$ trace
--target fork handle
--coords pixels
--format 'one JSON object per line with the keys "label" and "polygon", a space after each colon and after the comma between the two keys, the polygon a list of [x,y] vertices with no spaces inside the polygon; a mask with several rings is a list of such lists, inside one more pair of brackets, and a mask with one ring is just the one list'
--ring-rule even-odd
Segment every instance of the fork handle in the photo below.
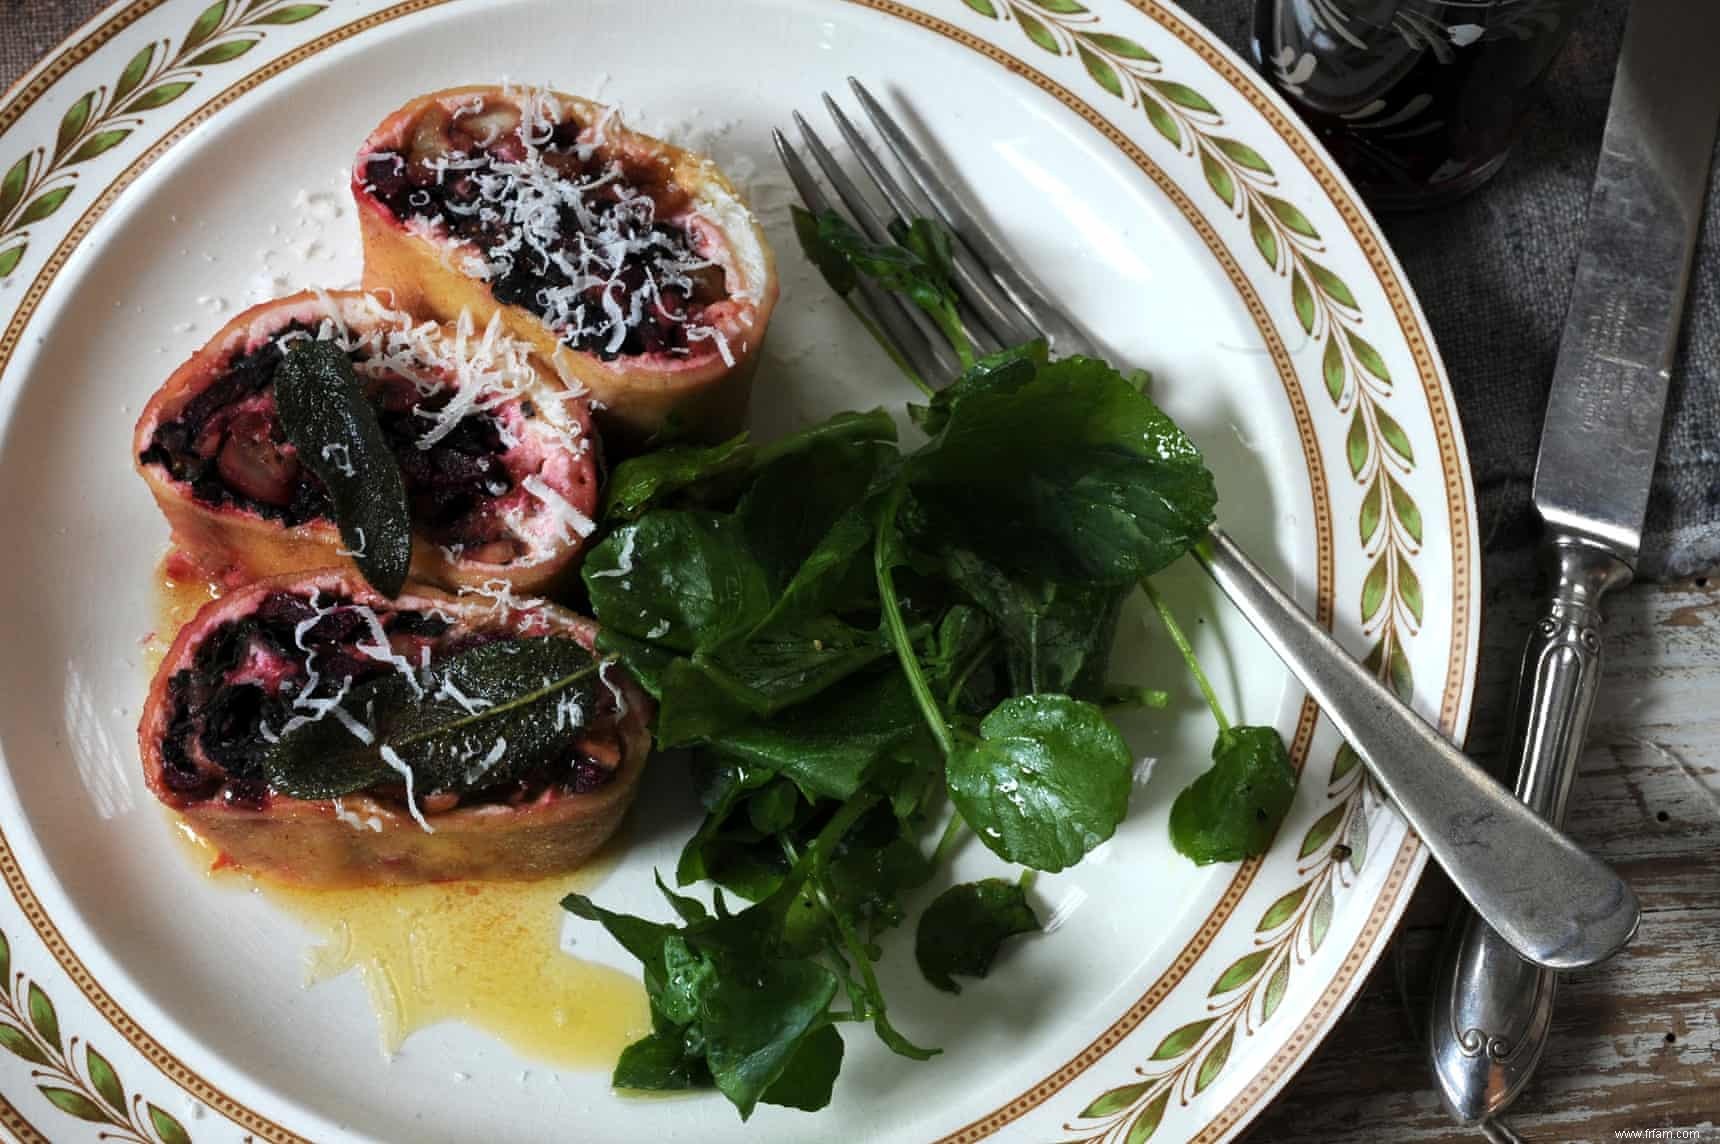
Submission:
{"label": "fork handle", "polygon": [[1634,933],[1640,912],[1635,896],[1619,876],[1533,812],[1450,743],[1355,660],[1225,535],[1215,527],[1195,552],[1207,572],[1301,682],[1365,764],[1476,912],[1525,960],[1553,968],[1574,968],[1599,962],[1620,949]]}
{"label": "fork handle", "polygon": [[[1571,538],[1555,537],[1545,548],[1554,590],[1526,643],[1513,709],[1508,757],[1516,766],[1516,796],[1555,826],[1561,825],[1602,671],[1601,596],[1631,579],[1629,566],[1608,551]],[[1516,1098],[1533,1074],[1550,1033],[1557,974],[1522,960],[1476,914],[1460,909],[1434,983],[1429,1052],[1442,1098],[1454,1118],[1470,1124],[1502,1110]]]}

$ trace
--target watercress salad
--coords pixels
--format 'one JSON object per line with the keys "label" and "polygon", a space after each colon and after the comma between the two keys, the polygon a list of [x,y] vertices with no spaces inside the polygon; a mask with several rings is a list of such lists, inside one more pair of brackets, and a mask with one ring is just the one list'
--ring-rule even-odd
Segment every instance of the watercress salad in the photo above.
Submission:
{"label": "watercress salad", "polygon": [[[1026,894],[1034,871],[1062,871],[1113,834],[1128,808],[1134,762],[1103,704],[1164,700],[1106,677],[1121,603],[1144,586],[1219,720],[1212,767],[1177,797],[1170,819],[1175,847],[1201,864],[1261,854],[1290,804],[1296,778],[1274,729],[1230,725],[1173,618],[1146,580],[1198,544],[1215,517],[1216,488],[1198,449],[1132,378],[1093,358],[1050,359],[1042,342],[975,358],[954,308],[947,233],[919,219],[888,243],[871,243],[834,215],[798,215],[796,229],[829,283],[845,298],[861,274],[906,295],[935,319],[966,367],[953,383],[910,410],[926,440],[908,448],[883,410],[845,413],[768,445],[740,436],[714,447],[670,446],[619,465],[605,493],[606,538],[587,554],[583,574],[604,652],[618,656],[658,701],[657,745],[686,748],[706,816],[673,871],[677,884],[713,883],[711,906],[658,882],[677,923],[619,915],[572,894],[564,908],[602,925],[642,963],[654,1031],[623,1051],[612,1078],[622,1089],[718,1088],[746,1118],[760,1101],[812,1111],[827,1104],[843,1055],[842,1025],[866,1022],[893,1051],[920,1060],[940,1051],[911,1041],[893,1026],[875,971],[881,933],[907,921],[906,896],[929,883],[966,831],[1024,874],[947,887],[919,914],[913,955],[929,983],[959,992],[955,975],[984,976],[1003,942],[1041,928]],[[926,837],[948,805],[953,810],[939,839]]]}

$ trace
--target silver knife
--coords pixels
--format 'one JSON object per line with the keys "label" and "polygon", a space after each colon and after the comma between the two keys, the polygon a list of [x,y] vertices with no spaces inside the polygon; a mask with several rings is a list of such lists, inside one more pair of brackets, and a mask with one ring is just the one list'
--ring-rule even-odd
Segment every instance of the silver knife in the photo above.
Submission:
{"label": "silver knife", "polygon": [[[1533,485],[1533,502],[1544,524],[1543,554],[1553,589],[1525,650],[1508,743],[1519,798],[1557,827],[1562,821],[1601,673],[1600,599],[1633,576],[1662,426],[1663,413],[1720,113],[1720,71],[1707,47],[1720,41],[1720,4],[1705,0],[1635,0],[1629,13],[1586,224],[1586,232],[1555,369]],[[1477,1122],[1502,1110],[1523,1090],[1548,1039],[1556,974],[1524,961],[1476,916],[1462,909],[1435,982],[1429,1051],[1447,1109],[1462,1122]]]}

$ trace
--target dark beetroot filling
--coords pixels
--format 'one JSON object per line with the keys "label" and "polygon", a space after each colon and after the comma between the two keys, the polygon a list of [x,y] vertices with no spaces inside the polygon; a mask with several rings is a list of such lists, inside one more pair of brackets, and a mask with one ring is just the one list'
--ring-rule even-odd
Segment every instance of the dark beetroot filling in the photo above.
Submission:
{"label": "dark beetroot filling", "polygon": [[[262,810],[272,794],[262,774],[262,757],[269,744],[262,731],[264,724],[277,731],[296,713],[292,700],[307,680],[307,653],[294,641],[297,625],[315,614],[305,597],[275,592],[249,616],[222,624],[200,644],[191,666],[177,671],[168,681],[169,720],[161,745],[164,784],[185,804],[216,800],[237,808]],[[614,698],[600,688],[589,721],[595,731],[581,743],[584,752],[504,784],[461,794],[456,804],[531,802],[551,787],[575,795],[597,790],[610,781],[619,762],[619,739],[613,731]],[[355,685],[397,669],[355,650],[370,637],[368,623],[341,598],[327,598],[318,604],[333,609],[306,632],[302,642],[315,656],[319,697],[335,694],[345,680]],[[508,636],[489,632],[451,632],[447,621],[418,611],[376,609],[394,651],[416,664],[421,646],[430,646],[433,660]],[[391,783],[369,789],[372,795],[404,802],[404,785]],[[235,679],[240,674],[262,675],[264,681]]]}
{"label": "dark beetroot filling", "polygon": [[[160,424],[139,461],[160,466],[207,505],[244,508],[289,527],[333,516],[326,488],[314,473],[300,463],[274,412],[273,372],[285,354],[276,338],[234,356],[219,379],[194,396],[175,419]],[[378,411],[379,422],[400,465],[408,493],[414,528],[434,543],[469,547],[504,542],[505,531],[491,506],[513,488],[513,480],[500,457],[506,449],[494,422],[486,416],[467,416],[427,450],[416,444],[431,423],[413,409],[437,410],[453,398],[451,389],[422,398],[410,382],[370,379],[366,391]],[[519,553],[493,553],[501,564]],[[307,329],[297,321],[280,334]]]}
{"label": "dark beetroot filling", "polygon": [[[685,194],[649,168],[625,169],[619,178],[587,193],[584,202],[596,226],[582,221],[570,204],[558,206],[558,238],[551,248],[568,257],[560,263],[521,243],[506,271],[489,280],[493,294],[500,302],[525,308],[558,327],[543,299],[544,292],[570,286],[567,260],[576,266],[593,233],[612,231],[628,239],[629,250],[618,273],[613,296],[625,314],[633,314],[636,294],[652,282],[655,295],[639,301],[640,320],[627,323],[626,338],[612,351],[602,298],[609,285],[591,285],[579,295],[592,318],[579,327],[558,326],[562,343],[606,360],[653,353],[689,354],[688,326],[696,326],[704,307],[727,296],[724,277],[719,267],[684,268],[701,260],[686,229],[658,220],[685,204]],[[459,128],[457,118],[447,126],[456,155],[483,160],[479,168],[442,171],[426,162],[413,162],[396,152],[379,152],[365,161],[364,178],[374,196],[398,219],[421,217],[440,223],[451,237],[474,245],[492,264],[497,248],[519,240],[518,229],[494,212],[479,212],[479,179],[493,173],[496,161],[518,162],[527,150],[516,132],[506,133],[486,147]],[[538,150],[546,165],[570,181],[596,181],[615,161],[598,151],[582,159],[576,151],[580,125],[569,120],[559,123],[549,141]],[[621,202],[623,188],[650,199],[650,212]],[[440,108],[424,113],[446,117]]]}

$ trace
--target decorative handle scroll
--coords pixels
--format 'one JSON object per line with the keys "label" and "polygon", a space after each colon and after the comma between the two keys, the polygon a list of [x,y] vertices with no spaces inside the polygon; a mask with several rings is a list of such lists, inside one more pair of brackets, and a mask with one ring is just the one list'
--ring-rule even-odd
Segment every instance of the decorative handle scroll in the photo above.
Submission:
{"label": "decorative handle scroll", "polygon": [[[1509,752],[1516,769],[1516,795],[1554,826],[1561,826],[1601,674],[1600,599],[1606,592],[1629,581],[1630,567],[1609,552],[1569,538],[1555,538],[1546,550],[1555,592],[1527,641],[1514,707]],[[1465,908],[1454,921],[1451,943],[1435,984],[1434,1014],[1430,1029],[1432,1062],[1448,1109],[1460,1120],[1473,1123],[1500,1111],[1518,1095],[1531,1076],[1545,1046],[1550,1027],[1556,984],[1556,973],[1524,961],[1496,933]]]}

